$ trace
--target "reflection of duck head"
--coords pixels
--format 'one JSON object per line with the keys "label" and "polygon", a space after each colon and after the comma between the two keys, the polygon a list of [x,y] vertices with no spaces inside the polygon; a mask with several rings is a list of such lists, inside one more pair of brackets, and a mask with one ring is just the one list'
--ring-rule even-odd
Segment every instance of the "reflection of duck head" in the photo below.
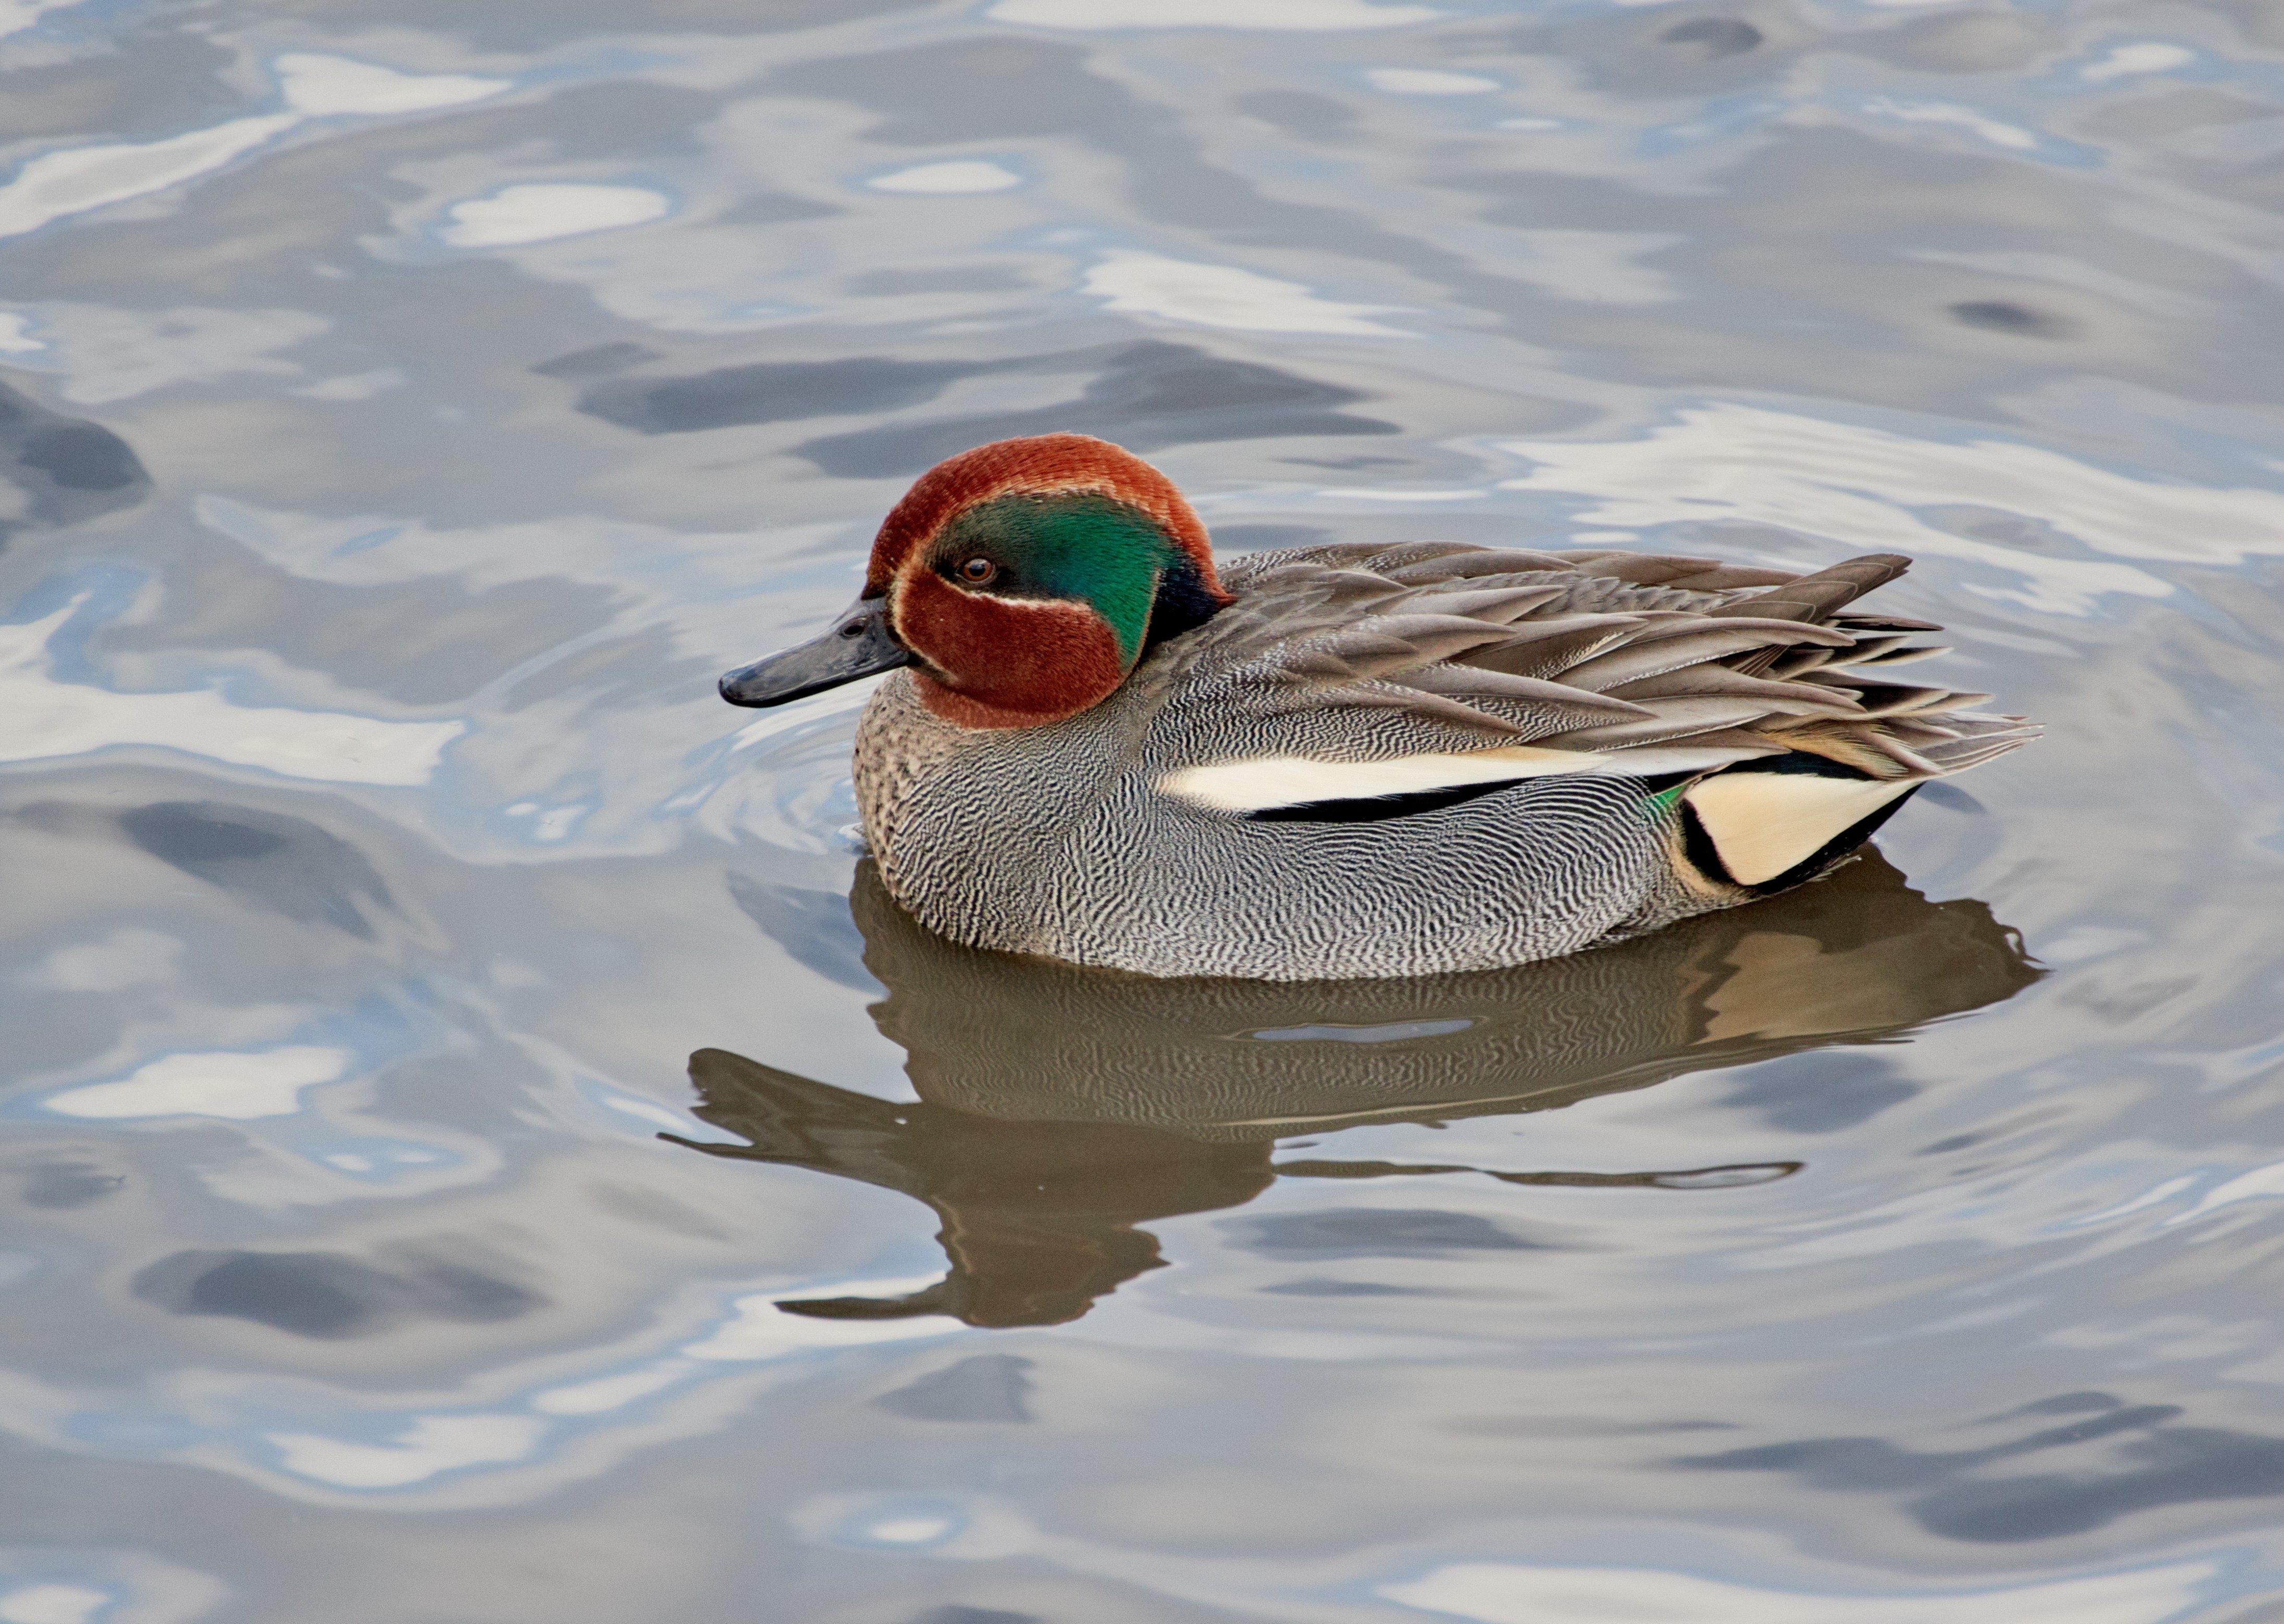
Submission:
{"label": "reflection of duck head", "polygon": [[[930,934],[889,902],[867,864],[850,900],[870,969],[889,991],[872,1011],[883,1033],[903,1047],[919,1103],[902,1105],[833,1088],[715,1049],[692,1056],[700,1116],[751,1143],[692,1146],[713,1154],[803,1166],[903,1191],[936,1208],[952,1269],[946,1280],[909,1299],[787,1304],[796,1311],[843,1318],[945,1312],[982,1326],[1060,1323],[1161,1260],[1140,1221],[1242,1204],[1277,1175],[1468,1170],[1329,1162],[1271,1164],[1273,1139],[1363,1123],[1545,1110],[1700,1069],[1771,1058],[1829,1043],[1869,1042],[2009,996],[2036,978],[2013,936],[1976,902],[1928,902],[1874,852],[1827,879],[1747,909],[1714,913],[1596,952],[1502,970],[1404,980],[1320,983],[1150,979],[967,949]],[[1793,1163],[1756,1167],[1620,1174],[1504,1173],[1509,1182],[1699,1186],[1782,1175]]]}

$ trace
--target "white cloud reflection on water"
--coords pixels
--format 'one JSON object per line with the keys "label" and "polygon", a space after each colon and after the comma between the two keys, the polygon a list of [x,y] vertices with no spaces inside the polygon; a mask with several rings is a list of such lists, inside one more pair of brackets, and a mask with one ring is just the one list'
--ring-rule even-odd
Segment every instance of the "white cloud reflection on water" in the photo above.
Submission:
{"label": "white cloud reflection on water", "polygon": [[1376,68],[1368,70],[1365,77],[1373,89],[1393,95],[1428,96],[1471,96],[1495,91],[1502,88],[1498,81],[1477,75],[1419,68]]}
{"label": "white cloud reflection on water", "polygon": [[1104,300],[1109,310],[1154,316],[1176,323],[1250,332],[1376,337],[1407,337],[1402,331],[1370,319],[1392,307],[1343,303],[1322,298],[1306,286],[1233,266],[1202,264],[1132,250],[1109,253],[1084,274],[1084,292]]}
{"label": "white cloud reflection on water", "polygon": [[1465,1562],[1436,1569],[1417,1580],[1381,1588],[1377,1594],[1420,1611],[1489,1624],[1547,1624],[1553,1620],[1608,1620],[1610,1624],[2163,1624],[2202,1599],[2216,1573],[2209,1564],[2170,1564],[2085,1577],[1966,1590],[1816,1594],[1772,1589],[1684,1573],[1631,1567],[1581,1567]]}
{"label": "white cloud reflection on water", "polygon": [[1443,12],[1420,5],[1377,4],[1373,0],[996,0],[989,14],[998,21],[1068,29],[1215,28],[1316,32],[1399,27],[1443,15]]}
{"label": "white cloud reflection on water", "polygon": [[34,1584],[0,1594],[0,1624],[85,1624],[98,1610],[108,1605],[115,1599],[111,1592],[75,1584]]}
{"label": "white cloud reflection on water", "polygon": [[246,118],[148,143],[98,144],[52,152],[29,160],[0,191],[0,238],[22,235],[64,217],[166,190],[220,168],[298,124],[299,114],[286,113]]}
{"label": "white cloud reflection on water", "polygon": [[2155,574],[2129,566],[2051,556],[1959,534],[1920,516],[1929,508],[1978,509],[2045,524],[2096,554],[2223,566],[2284,552],[2284,491],[2203,486],[2125,475],[2036,446],[2002,439],[1934,440],[1737,403],[1689,407],[1637,439],[1601,441],[1506,441],[1499,448],[1537,465],[1529,474],[1502,482],[1502,488],[1592,496],[1580,520],[1628,527],[1695,519],[1736,519],[1774,524],[1860,546],[1961,558],[2026,581],[2027,589],[2006,596],[2045,612],[2085,615],[2103,593],[2161,597],[2173,589]]}
{"label": "white cloud reflection on water", "polygon": [[1023,177],[992,161],[978,160],[958,160],[916,166],[878,176],[865,183],[871,189],[881,191],[924,195],[967,195],[1008,190],[1023,184]]}
{"label": "white cloud reflection on water", "polygon": [[333,324],[315,313],[290,308],[234,309],[179,305],[153,310],[122,309],[91,304],[53,302],[43,307],[43,355],[38,366],[60,377],[62,398],[82,405],[101,405],[138,397],[167,386],[249,377],[299,380],[304,369],[281,355],[326,332]]}
{"label": "white cloud reflection on water", "polygon": [[0,0],[0,38],[4,38],[31,27],[47,12],[82,4],[84,0]]}
{"label": "white cloud reflection on water", "polygon": [[639,186],[567,183],[513,184],[489,196],[456,204],[450,211],[450,222],[438,234],[450,246],[466,248],[523,245],[637,225],[663,218],[671,212],[672,202],[661,193]]}
{"label": "white cloud reflection on water", "polygon": [[237,119],[153,141],[69,146],[38,155],[27,161],[0,190],[0,238],[26,234],[63,217],[158,193],[220,169],[311,118],[343,115],[380,116],[431,111],[489,98],[512,87],[509,81],[465,75],[413,75],[348,58],[315,53],[288,53],[276,60],[281,95],[291,111]]}
{"label": "white cloud reflection on water", "polygon": [[45,1108],[64,1116],[90,1119],[128,1119],[184,1115],[242,1120],[291,1114],[300,1109],[301,1089],[340,1078],[353,1058],[344,1050],[303,1045],[253,1052],[179,1053],[150,1062],[122,1081],[73,1088],[48,1097]]}
{"label": "white cloud reflection on water", "polygon": [[105,1546],[61,1547],[28,1542],[0,1546],[0,1624],[183,1624],[208,1616],[231,1597],[231,1588],[208,1573],[144,1550]]}
{"label": "white cloud reflection on water", "polygon": [[280,55],[273,62],[284,99],[294,111],[311,117],[348,115],[380,116],[430,111],[487,99],[512,88],[512,80],[465,74],[418,74],[338,55],[299,52]]}

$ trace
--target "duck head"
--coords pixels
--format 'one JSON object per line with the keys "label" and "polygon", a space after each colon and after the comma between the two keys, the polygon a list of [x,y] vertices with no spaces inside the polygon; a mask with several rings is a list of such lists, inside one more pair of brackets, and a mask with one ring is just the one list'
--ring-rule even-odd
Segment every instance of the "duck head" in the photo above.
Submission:
{"label": "duck head", "polygon": [[925,473],[886,517],[874,543],[864,592],[824,636],[724,675],[719,691],[733,705],[770,707],[897,667],[911,667],[920,699],[937,716],[971,729],[1035,726],[1075,715],[1110,696],[1154,644],[1198,626],[1231,600],[1216,577],[1207,531],[1170,480],[1121,447],[1085,435],[1059,433],[996,441],[952,457]]}

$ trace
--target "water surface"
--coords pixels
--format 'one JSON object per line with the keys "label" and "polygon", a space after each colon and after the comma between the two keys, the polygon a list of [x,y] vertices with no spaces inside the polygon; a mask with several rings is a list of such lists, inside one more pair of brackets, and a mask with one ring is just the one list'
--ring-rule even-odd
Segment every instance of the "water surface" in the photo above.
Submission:
{"label": "water surface", "polygon": [[[1213,0],[663,0],[652,5],[18,2],[0,8],[0,773],[9,1128],[0,1157],[0,1624],[819,1620],[821,1624],[1404,1624],[1404,1620],[2252,1624],[2284,1619],[2284,1067],[2277,558],[2284,550],[2284,25],[2265,4]],[[756,714],[722,707],[713,675],[815,629],[851,595],[878,516],[931,460],[988,438],[1061,428],[1115,437],[1177,478],[1228,552],[1323,539],[1640,546],[1806,568],[1878,549],[1920,559],[1880,602],[1954,629],[1940,678],[2047,721],[2044,742],[1917,800],[1862,861],[1794,895],[1569,961],[1426,982],[1279,986],[1112,979],[952,949],[896,914],[845,836],[856,691]]]}

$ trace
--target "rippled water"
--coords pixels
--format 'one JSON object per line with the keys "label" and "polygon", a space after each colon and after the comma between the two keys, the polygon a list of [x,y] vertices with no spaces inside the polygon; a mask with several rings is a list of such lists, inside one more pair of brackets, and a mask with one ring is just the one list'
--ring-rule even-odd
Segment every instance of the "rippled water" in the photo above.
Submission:
{"label": "rippled water", "polygon": [[[0,3],[0,797],[11,1086],[0,1166],[0,1624],[794,1620],[860,1624],[1732,1620],[1752,1624],[2249,1624],[2284,1619],[2284,1147],[2277,565],[2284,548],[2284,13],[2268,0],[1903,4],[1301,0],[694,0],[132,4]],[[1055,428],[1100,433],[1154,457],[1193,492],[1224,551],[1322,538],[1625,543],[1806,567],[1878,548],[1920,559],[1881,604],[1955,629],[1943,678],[2046,719],[2045,741],[1920,801],[1828,883],[1600,954],[1497,974],[1366,986],[1115,982],[948,948],[898,917],[843,837],[856,692],[757,715],[719,705],[713,675],[810,630],[849,596],[876,519],[919,467],[984,438]]]}

